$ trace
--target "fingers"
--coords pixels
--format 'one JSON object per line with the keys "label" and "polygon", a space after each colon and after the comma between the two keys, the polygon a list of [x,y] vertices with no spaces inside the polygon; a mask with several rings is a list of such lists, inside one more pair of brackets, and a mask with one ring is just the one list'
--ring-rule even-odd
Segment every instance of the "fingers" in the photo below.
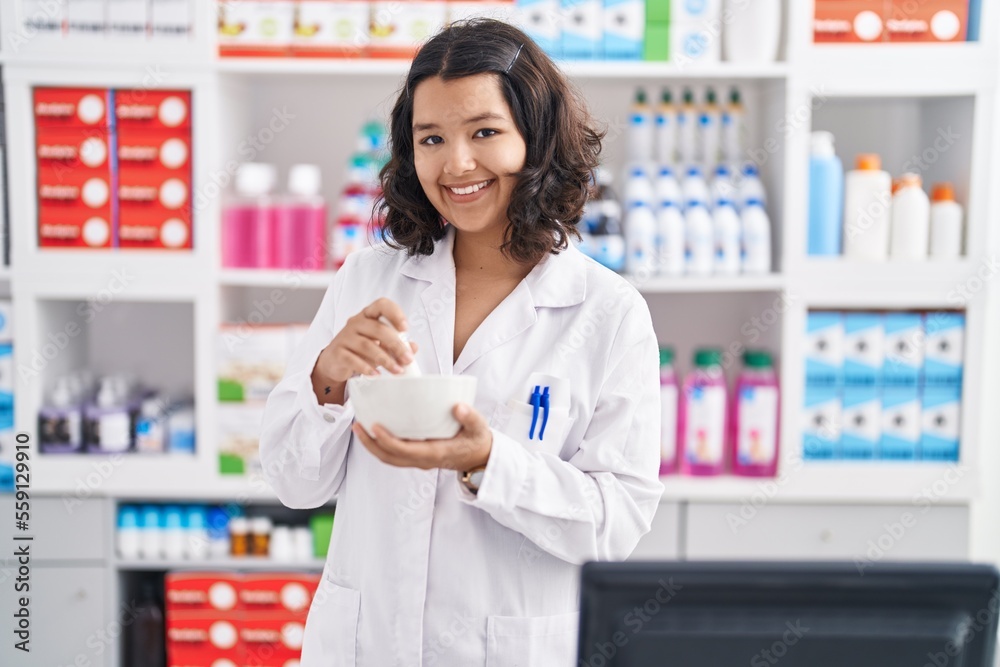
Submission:
{"label": "fingers", "polygon": [[431,469],[438,466],[431,453],[422,443],[413,444],[396,438],[384,428],[378,425],[373,426],[373,433],[369,434],[360,424],[356,423],[352,425],[352,431],[370,452],[384,463],[399,467],[414,467],[424,469]]}
{"label": "fingers", "polygon": [[392,324],[396,331],[407,331],[407,324],[405,316],[402,309],[399,305],[387,298],[383,297],[366,306],[362,311],[365,317],[376,321],[382,316],[386,317]]}
{"label": "fingers", "polygon": [[[392,361],[402,366],[410,363],[413,359],[413,353],[409,347],[402,342],[395,331],[391,327],[376,320],[361,317],[355,324],[356,331],[360,335],[377,342],[378,347],[382,350],[379,354],[386,356],[391,355]],[[387,369],[389,366],[374,358],[369,358],[373,361],[377,361],[377,365],[384,365]]]}

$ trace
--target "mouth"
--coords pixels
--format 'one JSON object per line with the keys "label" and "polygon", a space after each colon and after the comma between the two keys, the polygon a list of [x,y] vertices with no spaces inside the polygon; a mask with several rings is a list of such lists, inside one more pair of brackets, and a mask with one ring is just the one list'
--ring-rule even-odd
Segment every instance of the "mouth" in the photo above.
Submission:
{"label": "mouth", "polygon": [[460,203],[472,202],[482,197],[494,184],[496,179],[489,179],[462,187],[454,187],[442,186],[452,201]]}

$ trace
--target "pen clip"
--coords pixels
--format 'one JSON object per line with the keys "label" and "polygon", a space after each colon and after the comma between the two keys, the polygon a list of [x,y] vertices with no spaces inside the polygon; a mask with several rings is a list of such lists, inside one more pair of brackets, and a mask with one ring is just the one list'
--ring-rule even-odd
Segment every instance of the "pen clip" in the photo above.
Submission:
{"label": "pen clip", "polygon": [[533,410],[531,426],[529,432],[529,440],[534,439],[534,433],[537,422],[541,401],[540,386],[535,386],[530,399]]}
{"label": "pen clip", "polygon": [[540,398],[541,407],[543,410],[542,422],[539,434],[539,440],[543,440],[545,429],[549,415],[550,400],[549,387],[546,385]]}

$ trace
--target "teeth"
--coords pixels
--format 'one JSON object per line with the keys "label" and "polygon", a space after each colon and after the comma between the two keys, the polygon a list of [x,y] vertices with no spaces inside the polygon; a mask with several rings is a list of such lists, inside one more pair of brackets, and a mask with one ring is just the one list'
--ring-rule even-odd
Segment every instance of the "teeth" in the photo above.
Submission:
{"label": "teeth", "polygon": [[470,194],[476,192],[486,186],[490,181],[488,180],[475,185],[469,186],[465,188],[450,188],[450,190],[456,194],[461,195],[465,195]]}

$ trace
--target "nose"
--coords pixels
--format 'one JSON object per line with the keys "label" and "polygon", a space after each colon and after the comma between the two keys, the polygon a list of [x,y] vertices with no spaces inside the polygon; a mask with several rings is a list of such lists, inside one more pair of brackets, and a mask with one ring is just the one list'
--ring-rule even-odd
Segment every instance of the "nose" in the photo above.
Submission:
{"label": "nose", "polygon": [[444,169],[449,176],[456,177],[474,170],[477,167],[472,148],[467,141],[459,140],[453,140],[449,145],[448,153]]}

